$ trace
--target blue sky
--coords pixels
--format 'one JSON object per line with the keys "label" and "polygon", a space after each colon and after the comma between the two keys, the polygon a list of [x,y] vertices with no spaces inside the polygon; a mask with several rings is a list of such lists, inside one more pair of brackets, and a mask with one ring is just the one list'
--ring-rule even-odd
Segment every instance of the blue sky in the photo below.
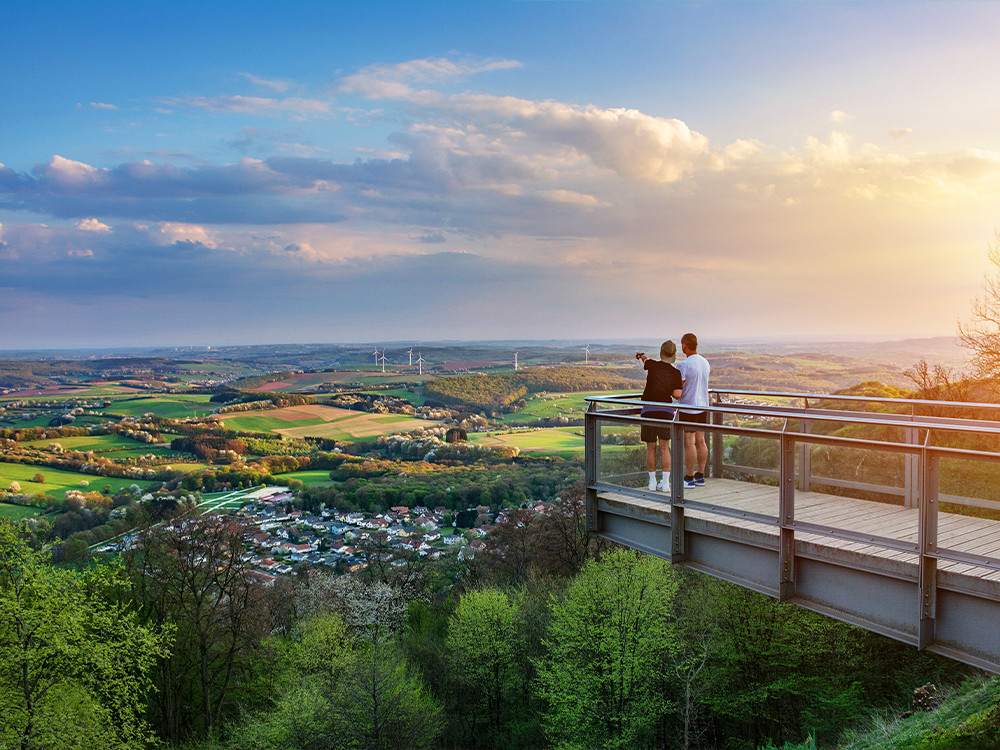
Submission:
{"label": "blue sky", "polygon": [[463,339],[670,337],[695,329],[703,340],[772,337],[864,338],[951,334],[981,287],[988,245],[1000,223],[1000,102],[992,82],[1000,65],[1000,4],[968,2],[533,2],[495,3],[365,2],[49,2],[6,3],[0,81],[0,348]]}

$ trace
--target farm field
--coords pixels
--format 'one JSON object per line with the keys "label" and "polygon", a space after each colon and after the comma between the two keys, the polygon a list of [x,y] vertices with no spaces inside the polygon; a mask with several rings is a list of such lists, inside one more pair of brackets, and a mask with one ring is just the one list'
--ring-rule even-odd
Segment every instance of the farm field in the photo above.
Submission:
{"label": "farm field", "polygon": [[57,443],[68,451],[120,452],[120,451],[146,448],[145,452],[150,452],[153,446],[141,443],[126,437],[114,434],[107,435],[86,435],[37,440],[25,442],[20,445],[27,447],[45,448],[52,443]]}
{"label": "farm field", "polygon": [[[13,481],[17,481],[21,487],[20,492],[26,494],[46,493],[59,498],[66,490],[101,491],[106,487],[110,487],[112,493],[136,483],[142,488],[148,483],[130,478],[112,478],[67,471],[45,466],[6,463],[0,462],[0,487],[7,489]],[[40,483],[32,481],[32,477],[40,473],[46,481]],[[174,469],[183,466],[179,464]]]}
{"label": "farm field", "polygon": [[316,470],[308,470],[285,473],[275,477],[275,483],[284,483],[290,480],[295,479],[301,480],[304,484],[309,485],[327,483],[331,482],[329,470],[321,469]]}
{"label": "farm field", "polygon": [[314,404],[259,412],[243,413],[231,416],[221,415],[227,427],[240,430],[259,431],[269,431],[293,437],[317,437],[348,440],[416,429],[440,423],[397,414],[374,414]]}
{"label": "farm field", "polygon": [[35,516],[41,513],[43,509],[22,506],[5,503],[0,503],[0,518],[8,518],[16,521],[21,519]]}
{"label": "farm field", "polygon": [[117,400],[104,410],[110,413],[128,416],[140,416],[147,413],[152,413],[163,418],[177,418],[192,417],[209,413],[217,406],[209,402],[210,394],[158,394],[155,396],[130,399]]}
{"label": "farm field", "polygon": [[539,419],[563,416],[570,418],[582,418],[587,407],[585,399],[588,396],[606,396],[611,392],[575,392],[571,393],[552,393],[541,396],[535,396],[526,402],[526,406],[518,412],[503,415],[504,424],[525,424]]}
{"label": "farm field", "polygon": [[522,453],[537,454],[582,454],[584,447],[583,427],[559,427],[527,430],[505,433],[469,433],[469,443],[488,446],[516,446]]}

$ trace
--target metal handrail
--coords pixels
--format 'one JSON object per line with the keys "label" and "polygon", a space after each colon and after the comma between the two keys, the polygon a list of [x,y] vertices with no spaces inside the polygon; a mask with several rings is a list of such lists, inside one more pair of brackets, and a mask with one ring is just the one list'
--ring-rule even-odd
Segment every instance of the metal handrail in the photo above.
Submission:
{"label": "metal handrail", "polygon": [[[761,408],[752,404],[715,403],[698,410],[713,413],[713,422],[697,426],[715,437],[723,434],[768,438],[779,441],[782,452],[790,456],[796,444],[827,445],[902,453],[910,463],[905,483],[915,482],[915,487],[888,487],[860,482],[850,483],[854,488],[899,495],[913,499],[919,511],[919,528],[928,530],[919,544],[899,543],[887,538],[872,538],[870,543],[898,550],[916,551],[924,565],[926,559],[971,563],[1000,570],[1000,559],[939,548],[937,536],[937,517],[939,501],[960,503],[964,500],[981,507],[994,507],[997,503],[939,494],[937,487],[937,467],[941,458],[946,457],[1000,462],[1000,451],[959,448],[930,444],[931,431],[939,431],[1000,437],[1000,422],[955,418],[943,422],[913,415],[864,412],[843,412],[791,406]],[[622,394],[613,396],[587,396],[589,406],[586,416],[587,442],[587,486],[592,491],[609,486],[597,476],[596,460],[600,450],[599,433],[594,430],[597,421],[643,424],[670,424],[675,461],[682,456],[678,443],[685,424],[679,421],[679,403],[668,405],[675,412],[672,420],[652,419],[635,412],[637,407],[652,405],[665,406],[660,402],[643,401],[640,394]],[[795,479],[836,486],[849,484],[843,480],[829,477],[796,476],[794,460],[788,461],[783,456],[778,470],[757,469],[761,474],[778,478],[782,505],[788,508],[777,515],[755,519],[779,526],[784,534],[794,535],[796,524],[782,522],[782,515],[790,513],[793,518]],[[906,427],[909,443],[892,440],[818,434],[802,430],[814,421],[886,427]],[[789,397],[905,404],[915,403],[953,406],[955,402],[945,402],[791,393],[716,391],[713,393],[744,394],[765,397]],[[676,477],[668,500],[673,518],[683,519],[683,507],[726,515],[729,511],[707,504],[686,502],[681,484]],[[783,422],[781,429],[725,425],[720,420],[727,414],[766,417]],[[851,530],[801,524],[797,526],[803,531],[856,540],[857,534]],[[714,464],[718,470],[745,468],[723,465],[720,459]],[[721,442],[713,439],[713,453]],[[1000,408],[1000,404],[984,404],[993,408]],[[600,409],[600,405],[611,405],[611,409]]]}
{"label": "metal handrail", "polygon": [[852,401],[874,403],[893,403],[911,405],[924,405],[958,407],[1000,409],[1000,404],[987,402],[943,401],[937,400],[862,396],[790,392],[768,392],[744,390],[716,389],[710,389],[710,394],[724,394],[744,396],[761,396],[838,401]]}
{"label": "metal handrail", "polygon": [[[1000,421],[996,421],[994,427],[987,427],[992,421],[952,418],[947,421],[940,421],[932,417],[919,417],[912,415],[871,412],[837,412],[826,410],[821,411],[808,407],[770,407],[745,404],[716,404],[697,408],[699,412],[744,414],[790,420],[809,419],[817,421],[884,426],[904,426],[917,429],[938,430],[1000,435]],[[616,404],[629,408],[640,406],[658,406],[668,408],[676,412],[683,408],[683,404],[646,401],[641,400],[641,394],[623,394],[615,396],[588,396],[584,399],[593,405],[604,403]],[[606,410],[597,413],[611,418],[613,411]],[[880,402],[891,402],[891,399],[876,399]],[[772,396],[776,394],[762,393],[760,395]],[[675,412],[674,421],[678,418]]]}

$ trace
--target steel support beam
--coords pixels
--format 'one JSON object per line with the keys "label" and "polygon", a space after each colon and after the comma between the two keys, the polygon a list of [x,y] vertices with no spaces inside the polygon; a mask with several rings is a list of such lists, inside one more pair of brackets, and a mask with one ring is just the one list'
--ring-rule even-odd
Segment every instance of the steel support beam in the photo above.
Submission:
{"label": "steel support beam", "polygon": [[938,493],[939,458],[925,446],[919,458],[922,469],[922,489],[919,507],[919,526],[918,533],[919,567],[918,582],[919,604],[918,648],[922,650],[934,643],[937,602],[937,575]]}
{"label": "steel support beam", "polygon": [[779,541],[778,556],[779,560],[778,593],[779,600],[785,601],[793,597],[795,592],[794,579],[795,566],[794,511],[795,483],[795,446],[796,442],[792,436],[783,432],[780,438],[780,452],[779,471],[780,475],[779,498]]}

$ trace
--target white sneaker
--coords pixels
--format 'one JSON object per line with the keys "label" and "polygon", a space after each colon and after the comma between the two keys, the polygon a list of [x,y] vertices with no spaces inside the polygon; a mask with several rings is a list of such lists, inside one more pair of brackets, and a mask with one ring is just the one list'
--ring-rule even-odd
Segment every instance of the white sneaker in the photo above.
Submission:
{"label": "white sneaker", "polygon": [[657,486],[657,491],[669,493],[670,492],[669,479],[662,479]]}
{"label": "white sneaker", "polygon": [[657,489],[657,483],[655,478],[650,478],[649,481],[648,486],[648,490],[651,491],[656,491]]}

